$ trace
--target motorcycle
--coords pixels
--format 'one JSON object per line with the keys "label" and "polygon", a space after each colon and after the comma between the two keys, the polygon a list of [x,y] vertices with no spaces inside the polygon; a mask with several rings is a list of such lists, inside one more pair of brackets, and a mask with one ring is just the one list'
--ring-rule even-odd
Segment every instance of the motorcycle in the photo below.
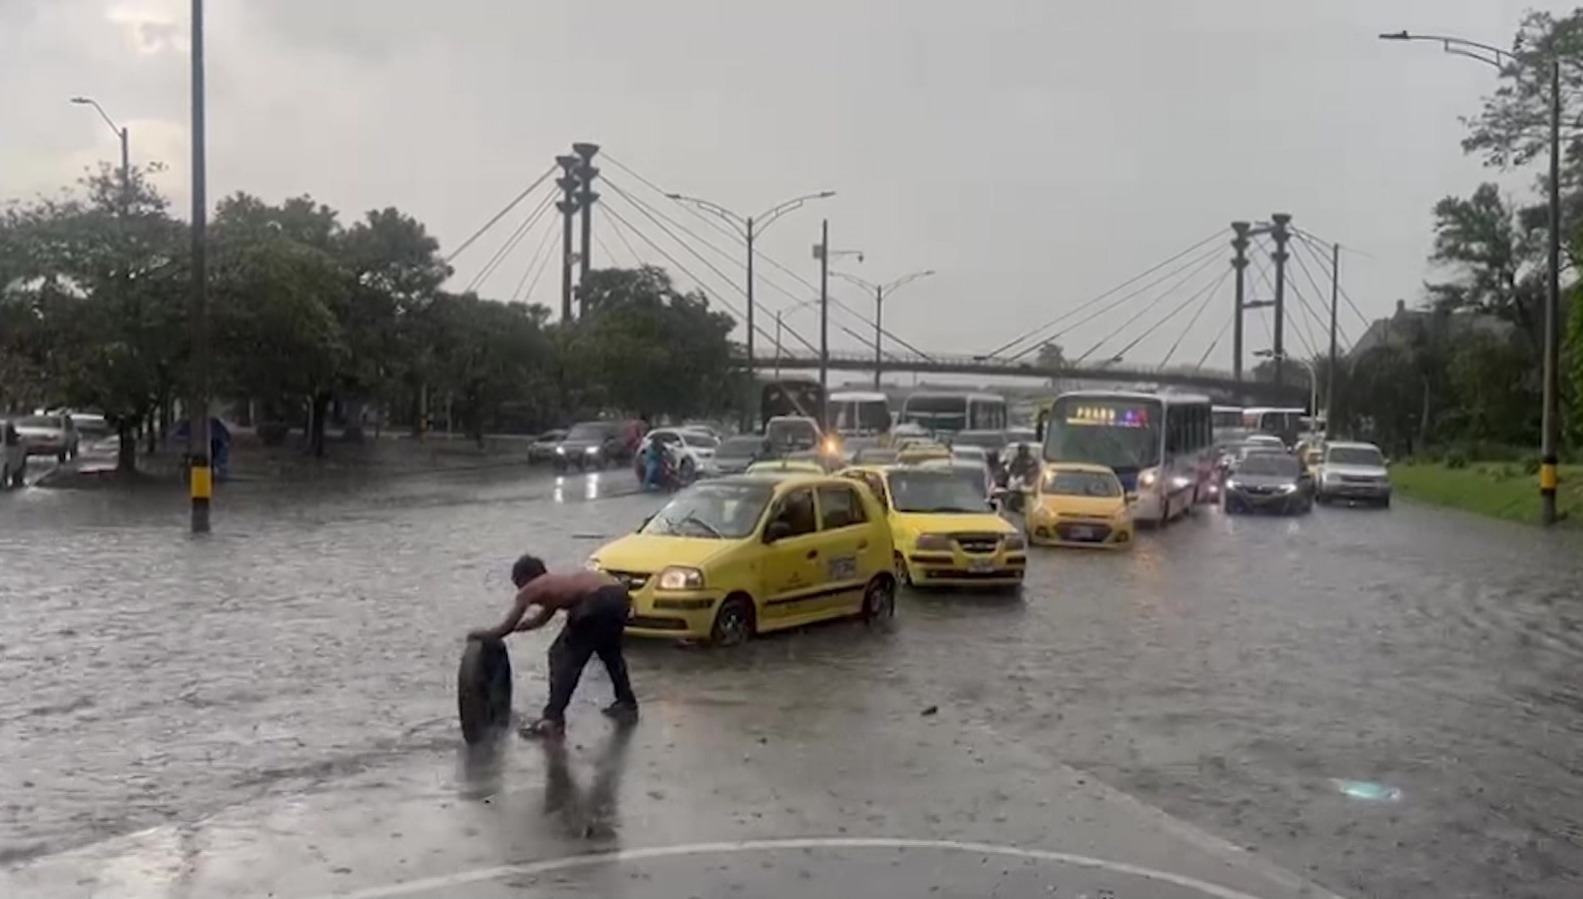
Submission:
{"label": "motorcycle", "polygon": [[1033,492],[1033,483],[1026,475],[1017,474],[1008,476],[1004,487],[1000,488],[996,491],[996,500],[1002,511],[1020,515],[1025,514],[1029,498]]}

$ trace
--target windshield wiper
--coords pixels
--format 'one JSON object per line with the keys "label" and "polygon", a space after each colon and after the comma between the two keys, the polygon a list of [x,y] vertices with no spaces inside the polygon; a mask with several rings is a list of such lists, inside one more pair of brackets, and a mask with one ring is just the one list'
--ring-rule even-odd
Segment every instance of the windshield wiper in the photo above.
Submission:
{"label": "windshield wiper", "polygon": [[723,539],[723,534],[716,528],[712,525],[696,516],[693,512],[689,511],[678,523],[692,523],[697,525],[703,529],[712,537],[716,539]]}

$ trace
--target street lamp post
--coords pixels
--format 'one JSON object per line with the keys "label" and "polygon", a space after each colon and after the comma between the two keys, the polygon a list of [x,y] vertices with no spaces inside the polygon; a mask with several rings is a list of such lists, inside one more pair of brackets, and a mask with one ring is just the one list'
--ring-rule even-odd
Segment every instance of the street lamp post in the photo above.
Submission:
{"label": "street lamp post", "polygon": [[885,284],[877,284],[844,272],[830,273],[861,288],[872,291],[874,295],[875,309],[873,348],[874,354],[874,386],[877,391],[881,386],[882,360],[882,325],[883,303],[886,297],[910,282],[934,275],[934,270],[923,270],[906,275]]}
{"label": "street lamp post", "polygon": [[108,114],[98,102],[89,97],[79,96],[70,99],[73,104],[90,106],[95,110],[118,138],[120,146],[120,165],[119,174],[121,193],[121,210],[124,217],[130,204],[129,132],[127,128],[119,125]]}
{"label": "street lamp post", "polygon": [[1254,357],[1269,359],[1276,363],[1277,369],[1286,361],[1295,361],[1302,365],[1309,374],[1310,397],[1309,412],[1311,416],[1318,416],[1317,388],[1318,386],[1317,371],[1314,365],[1308,360],[1269,350],[1254,351]]}
{"label": "street lamp post", "polygon": [[[1561,90],[1559,57],[1553,55],[1550,61],[1549,172],[1548,187],[1549,223],[1547,290],[1544,317],[1542,424],[1540,484],[1542,522],[1548,526],[1557,520],[1556,498],[1558,457],[1560,337],[1559,329],[1560,285],[1560,220],[1561,216],[1560,179]],[[1378,35],[1384,41],[1427,41],[1441,44],[1445,52],[1474,59],[1504,72],[1513,69],[1518,60],[1512,53],[1490,45],[1455,37],[1413,34],[1405,31]]]}
{"label": "street lamp post", "polygon": [[755,310],[754,247],[756,239],[767,227],[784,214],[796,210],[809,201],[834,197],[835,191],[825,190],[792,198],[776,205],[759,215],[745,218],[714,202],[677,193],[667,193],[668,198],[689,204],[722,218],[735,228],[745,243],[747,253],[745,282],[747,336],[746,343],[748,373],[751,380],[755,363]]}
{"label": "street lamp post", "polygon": [[192,345],[192,381],[189,407],[190,501],[190,524],[192,533],[207,533],[210,529],[210,504],[212,493],[208,399],[208,353],[206,227],[207,222],[203,0],[191,0],[191,196],[192,210],[191,239],[192,273],[189,322]]}

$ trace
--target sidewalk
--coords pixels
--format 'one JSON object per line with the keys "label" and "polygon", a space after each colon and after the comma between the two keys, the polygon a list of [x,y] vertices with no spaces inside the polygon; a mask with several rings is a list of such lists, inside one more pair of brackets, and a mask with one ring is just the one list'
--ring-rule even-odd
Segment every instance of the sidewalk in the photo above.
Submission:
{"label": "sidewalk", "polygon": [[[870,685],[812,712],[733,706],[728,730],[707,697],[649,700],[643,722],[624,739],[580,701],[563,756],[511,736],[492,759],[456,750],[417,750],[396,770],[369,770],[316,793],[236,808],[204,821],[158,828],[0,871],[0,895],[137,899],[352,896],[360,899],[525,896],[859,896],[875,899],[926,896],[1110,896],[1116,899],[1337,899],[1332,894],[1058,764],[1052,764],[976,725],[911,710],[880,711],[867,699],[883,689]],[[452,722],[435,722],[427,745],[445,747]]]}

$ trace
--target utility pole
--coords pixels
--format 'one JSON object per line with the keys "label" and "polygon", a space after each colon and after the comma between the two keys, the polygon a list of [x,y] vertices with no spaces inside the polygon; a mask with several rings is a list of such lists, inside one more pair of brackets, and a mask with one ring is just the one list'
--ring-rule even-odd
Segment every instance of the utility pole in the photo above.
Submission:
{"label": "utility pole", "polygon": [[881,390],[882,356],[882,327],[881,323],[883,311],[884,289],[883,285],[875,285],[874,368],[874,386],[876,391]]}
{"label": "utility pole", "polygon": [[1560,171],[1561,89],[1559,57],[1552,57],[1551,64],[1549,195],[1548,287],[1543,319],[1544,329],[1541,462],[1540,481],[1542,524],[1549,526],[1557,521],[1557,450],[1559,419],[1560,291],[1560,230],[1561,226]]}
{"label": "utility pole", "polygon": [[191,0],[191,198],[192,210],[191,239],[191,288],[189,322],[192,351],[191,391],[189,405],[190,521],[192,533],[207,533],[210,529],[210,505],[212,497],[208,395],[209,358],[206,285],[206,170],[203,0]]}
{"label": "utility pole", "polygon": [[1276,364],[1274,375],[1274,384],[1277,389],[1284,384],[1284,339],[1285,265],[1289,258],[1286,247],[1290,238],[1288,227],[1291,218],[1290,214],[1276,213],[1272,215],[1271,234],[1275,242],[1276,248],[1271,257],[1275,264],[1275,285],[1273,339],[1274,360]]}
{"label": "utility pole", "polygon": [[[581,208],[581,249],[579,279],[580,286],[586,282],[591,267],[592,251],[592,212],[594,203],[599,199],[599,194],[593,190],[593,183],[601,171],[591,163],[600,148],[595,144],[583,142],[573,144],[573,152],[581,159],[575,173],[580,185],[578,200]],[[579,303],[579,315],[586,314],[584,301]]]}
{"label": "utility pole", "polygon": [[1329,334],[1329,355],[1327,372],[1326,403],[1325,413],[1326,423],[1324,434],[1327,439],[1333,419],[1337,363],[1337,341],[1340,246],[1338,242],[1332,246],[1332,293],[1330,307]]}
{"label": "utility pole", "polygon": [[[828,288],[829,236],[828,219],[823,219],[821,229],[821,241],[815,252],[820,262],[820,352],[819,379],[822,394],[828,396],[828,325],[829,317]],[[820,421],[821,428],[827,425],[827,421]]]}
{"label": "utility pole", "polygon": [[1249,243],[1250,222],[1236,221],[1231,224],[1235,235],[1231,245],[1237,251],[1232,263],[1235,274],[1235,302],[1233,326],[1233,379],[1238,382],[1242,381],[1244,350],[1245,282],[1245,270],[1248,264],[1246,253]]}
{"label": "utility pole", "polygon": [[557,208],[563,216],[562,291],[562,323],[573,320],[573,262],[575,255],[573,240],[574,218],[579,208],[579,202],[576,192],[578,185],[576,170],[581,161],[578,156],[570,155],[556,156],[556,162],[563,168],[563,175],[556,182],[562,191],[562,199],[557,202]]}

